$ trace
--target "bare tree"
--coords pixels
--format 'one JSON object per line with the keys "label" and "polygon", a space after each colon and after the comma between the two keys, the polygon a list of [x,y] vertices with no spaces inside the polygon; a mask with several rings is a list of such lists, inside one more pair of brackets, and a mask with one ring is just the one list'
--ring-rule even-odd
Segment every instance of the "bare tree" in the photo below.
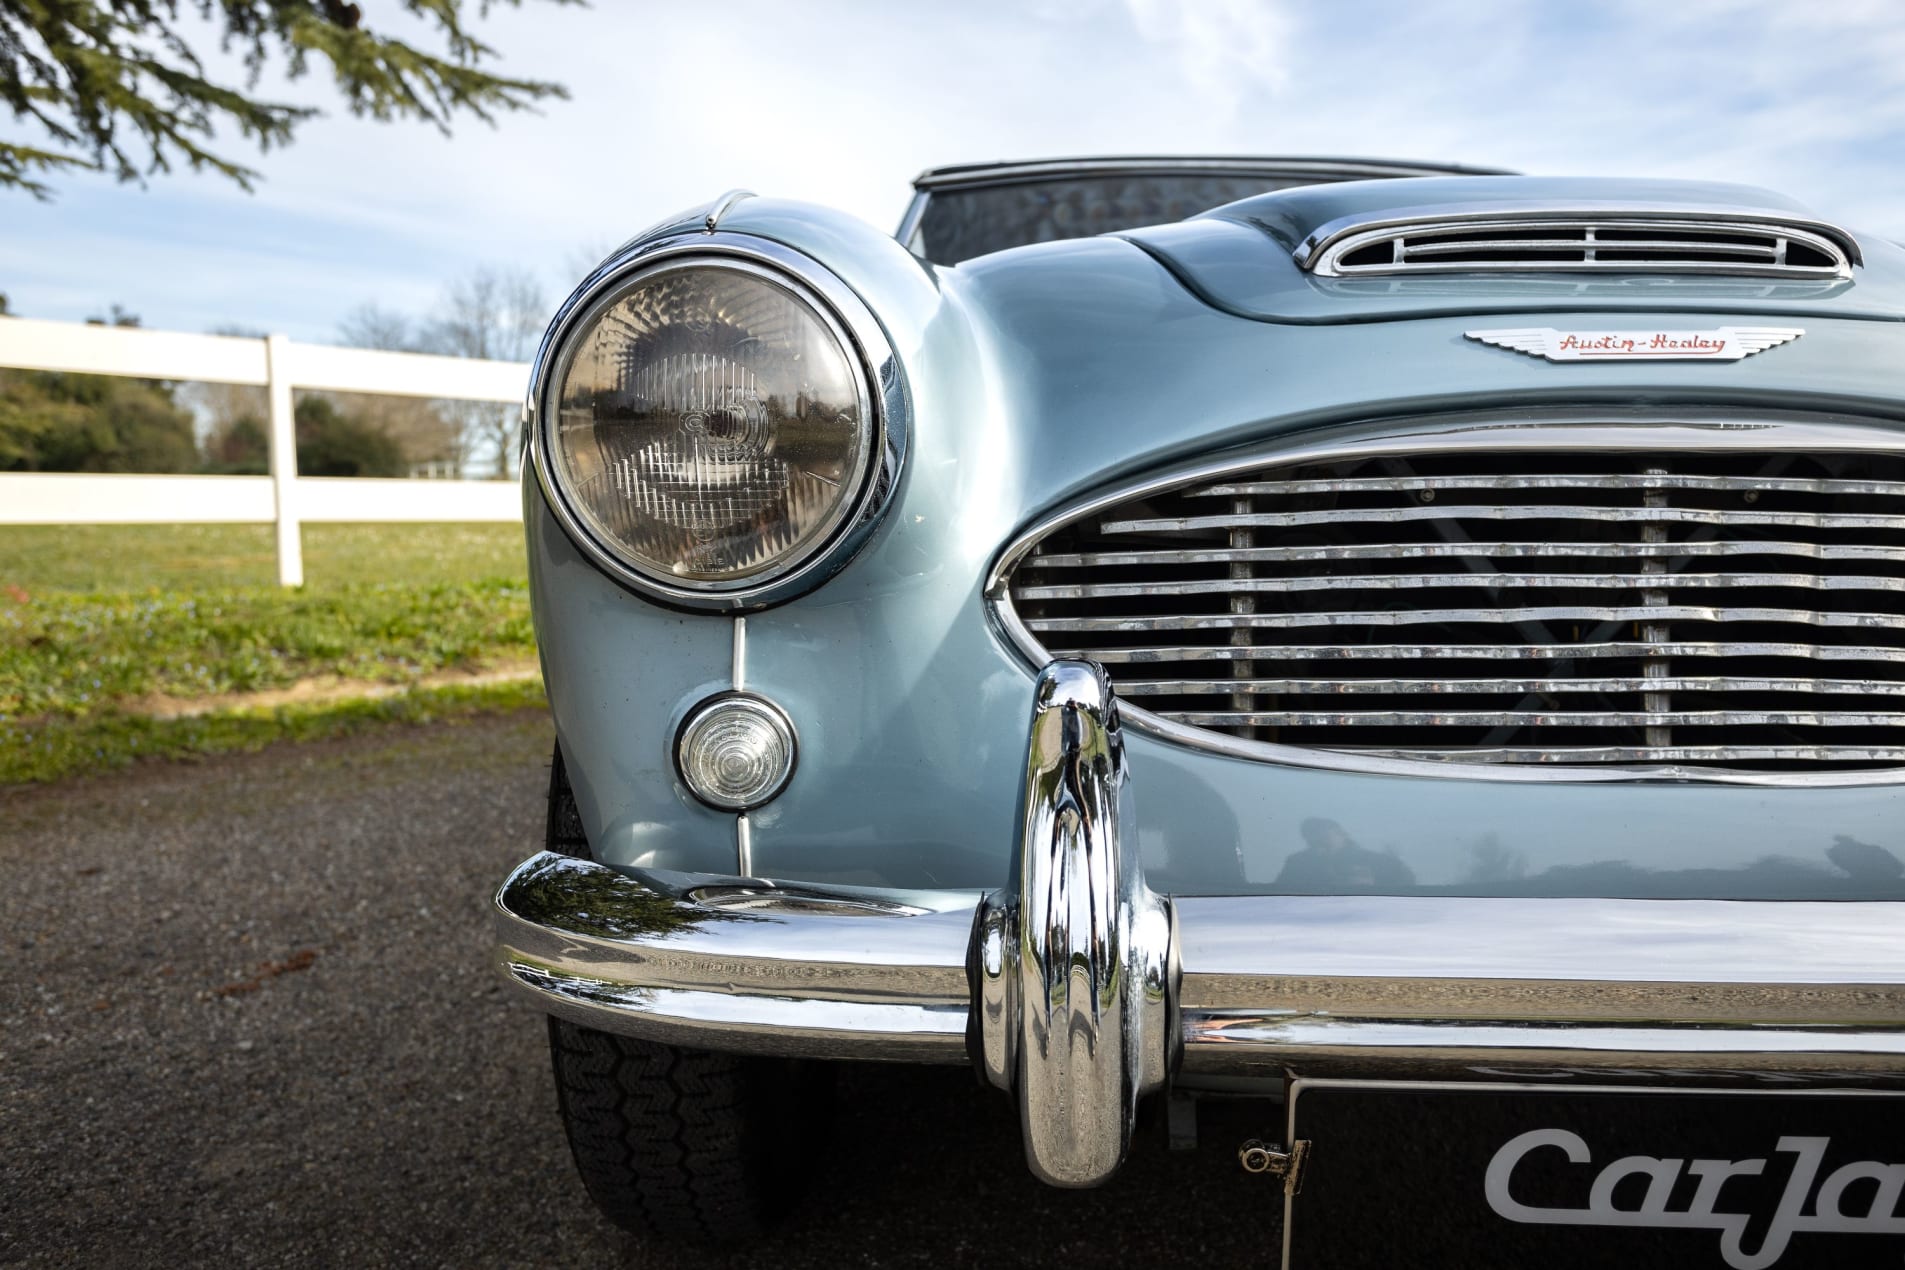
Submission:
{"label": "bare tree", "polygon": [[[261,425],[268,412],[268,400],[265,388],[258,386],[202,382],[185,385],[180,398],[194,414],[197,438],[202,448],[214,456],[229,448],[227,441],[234,428],[247,420],[254,426]],[[210,328],[209,334],[239,338],[262,339],[265,332],[241,326],[228,324]]]}
{"label": "bare tree", "polygon": [[[328,393],[341,412],[353,416],[396,441],[413,474],[460,474],[471,453],[457,404],[416,398],[350,393]],[[409,316],[368,301],[355,307],[338,325],[339,340],[346,346],[402,352],[420,351],[421,337]]]}
{"label": "bare tree", "polygon": [[582,279],[588,276],[616,250],[616,240],[596,236],[578,243],[565,257],[565,277]]}
{"label": "bare tree", "polygon": [[[434,316],[423,325],[420,343],[426,350],[448,355],[509,361],[529,361],[549,315],[549,306],[541,286],[531,273],[518,268],[485,266],[476,269],[448,286]],[[514,476],[519,409],[492,403],[456,403],[450,407],[462,422],[465,445],[470,460],[488,462],[498,480]]]}
{"label": "bare tree", "polygon": [[416,351],[420,344],[411,319],[399,311],[387,309],[372,300],[354,307],[338,325],[339,342],[348,347],[393,351]]}

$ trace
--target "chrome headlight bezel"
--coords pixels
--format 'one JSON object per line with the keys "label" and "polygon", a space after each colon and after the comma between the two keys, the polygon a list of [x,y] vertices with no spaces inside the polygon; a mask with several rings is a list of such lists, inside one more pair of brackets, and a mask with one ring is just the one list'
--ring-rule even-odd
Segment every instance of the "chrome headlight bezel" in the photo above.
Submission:
{"label": "chrome headlight bezel", "polygon": [[[545,503],[566,534],[603,573],[644,598],[671,607],[704,612],[744,612],[772,606],[803,594],[830,578],[851,560],[880,522],[898,486],[910,421],[903,373],[882,327],[864,302],[839,277],[809,257],[777,243],[738,233],[701,231],[630,244],[601,264],[565,302],[545,335],[534,362],[523,430],[527,451],[525,471],[533,470]],[[665,579],[633,564],[589,529],[558,477],[552,455],[556,402],[569,362],[598,317],[633,283],[663,272],[691,268],[732,269],[787,290],[838,338],[861,381],[861,406],[866,434],[859,483],[819,536],[769,571],[727,583]]]}

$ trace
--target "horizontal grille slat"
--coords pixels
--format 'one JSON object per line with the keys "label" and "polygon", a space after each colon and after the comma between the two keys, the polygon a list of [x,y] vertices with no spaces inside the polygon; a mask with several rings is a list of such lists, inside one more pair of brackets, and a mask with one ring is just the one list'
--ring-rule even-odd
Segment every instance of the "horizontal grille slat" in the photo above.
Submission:
{"label": "horizontal grille slat", "polygon": [[1820,612],[1811,610],[1766,608],[1734,609],[1694,605],[1569,606],[1487,609],[1478,608],[1387,611],[1381,610],[1213,615],[1182,614],[1033,619],[1028,625],[1035,631],[1093,631],[1226,630],[1246,628],[1283,629],[1311,627],[1384,627],[1430,625],[1467,625],[1563,622],[1634,622],[1685,620],[1707,623],[1767,623],[1843,628],[1905,630],[1905,614]]}
{"label": "horizontal grille slat", "polygon": [[1403,253],[1404,261],[1456,254],[1495,252],[1516,254],[1544,250],[1618,252],[1647,252],[1652,251],[1709,253],[1715,256],[1738,256],[1773,261],[1779,258],[1778,248],[1772,242],[1737,242],[1663,239],[1604,242],[1578,238],[1494,239],[1478,236],[1452,241],[1434,241],[1406,244]]}
{"label": "horizontal grille slat", "polygon": [[1796,280],[1845,279],[1863,258],[1857,240],[1840,228],[1815,221],[1788,221],[1770,216],[1710,217],[1645,209],[1624,216],[1560,211],[1504,211],[1496,213],[1481,211],[1458,217],[1424,216],[1361,223],[1346,220],[1323,227],[1295,251],[1297,265],[1321,276],[1346,279],[1458,273],[1566,273],[1739,275]]}
{"label": "horizontal grille slat", "polygon": [[[1760,525],[1823,529],[1864,529],[1905,530],[1905,515],[1792,512],[1698,508],[1644,507],[1624,510],[1623,518],[1632,523],[1675,523],[1695,525],[1741,527]],[[1261,513],[1237,513],[1106,521],[1102,527],[1104,533],[1178,532],[1221,528],[1366,523],[1376,519],[1365,509],[1295,510],[1272,519]],[[1417,505],[1385,510],[1381,522],[1473,520],[1603,520],[1610,510],[1605,506],[1571,505]]]}
{"label": "horizontal grille slat", "polygon": [[1225,483],[1184,491],[1191,497],[1267,494],[1286,495],[1469,489],[1492,490],[1669,490],[1791,492],[1836,495],[1871,494],[1905,497],[1905,482],[1679,474],[1592,474],[1564,473],[1520,475],[1480,473],[1444,476],[1388,477]]}
{"label": "horizontal grille slat", "polygon": [[1558,750],[1523,747],[1420,749],[1330,747],[1365,756],[1443,762],[1563,764],[1600,763],[1657,764],[1661,763],[1734,764],[1742,762],[1883,764],[1889,766],[1905,763],[1905,746],[1785,746],[1634,746],[1580,747]]}
{"label": "horizontal grille slat", "polygon": [[1181,645],[1142,647],[1077,647],[1053,649],[1056,655],[1092,658],[1106,664],[1132,664],[1269,659],[1296,661],[1375,660],[1383,661],[1556,660],[1623,658],[1783,658],[1799,660],[1905,662],[1905,648],[1777,643],[1606,642],[1602,643],[1397,645],[1393,644],[1323,645]]}
{"label": "horizontal grille slat", "polygon": [[1867,444],[1841,452],[1435,451],[1272,463],[1136,494],[1057,527],[1019,558],[1006,583],[1017,629],[1055,654],[1098,659],[1124,699],[1185,737],[1204,732],[1335,753],[1480,765],[1663,764],[1773,772],[1905,766],[1905,456]]}
{"label": "horizontal grille slat", "polygon": [[1249,694],[1307,696],[1352,695],[1470,695],[1614,693],[1630,694],[1661,691],[1787,693],[1842,695],[1905,696],[1905,683],[1875,683],[1865,680],[1786,679],[1698,677],[1632,678],[1436,679],[1127,679],[1120,685],[1127,694],[1189,696]]}
{"label": "horizontal grille slat", "polygon": [[1441,726],[1470,727],[1536,726],[1585,728],[1654,727],[1767,726],[1905,727],[1905,714],[1807,711],[1623,712],[1461,711],[1161,711],[1162,718],[1202,726],[1268,726],[1347,727]]}
{"label": "horizontal grille slat", "polygon": [[1895,548],[1858,544],[1829,544],[1757,539],[1753,540],[1664,543],[1550,542],[1483,542],[1363,543],[1324,547],[1258,547],[1234,549],[1114,551],[1040,554],[1040,568],[1100,567],[1110,565],[1162,565],[1249,562],[1312,562],[1325,561],[1513,558],[1660,558],[1775,555],[1805,557],[1818,560],[1901,561],[1901,555]]}
{"label": "horizontal grille slat", "polygon": [[1485,574],[1346,575],[1140,583],[1064,584],[1024,588],[1024,599],[1111,598],[1151,595],[1185,595],[1319,591],[1530,588],[1543,590],[1658,588],[1664,577],[1670,577],[1675,588],[1743,590],[1748,589],[1779,589],[1905,592],[1905,578],[1854,575],[1758,574],[1539,574],[1504,572]]}

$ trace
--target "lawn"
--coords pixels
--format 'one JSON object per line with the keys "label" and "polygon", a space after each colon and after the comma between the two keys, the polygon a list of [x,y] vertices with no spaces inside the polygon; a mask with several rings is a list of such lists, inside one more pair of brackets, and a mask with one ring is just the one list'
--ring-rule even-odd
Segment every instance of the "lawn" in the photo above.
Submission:
{"label": "lawn", "polygon": [[[54,779],[147,756],[184,757],[360,728],[386,722],[538,701],[539,684],[523,677],[533,653],[520,527],[513,525],[320,525],[304,527],[307,587],[278,588],[269,526],[156,526],[0,527],[0,783]],[[501,669],[504,682],[481,682],[480,673]]]}
{"label": "lawn", "polygon": [[[0,587],[69,592],[142,592],[152,587],[198,591],[208,588],[272,586],[276,579],[275,529],[269,525],[0,526]],[[521,527],[513,524],[310,524],[302,528],[306,580],[312,590],[366,583],[418,584],[525,578],[525,555]]]}

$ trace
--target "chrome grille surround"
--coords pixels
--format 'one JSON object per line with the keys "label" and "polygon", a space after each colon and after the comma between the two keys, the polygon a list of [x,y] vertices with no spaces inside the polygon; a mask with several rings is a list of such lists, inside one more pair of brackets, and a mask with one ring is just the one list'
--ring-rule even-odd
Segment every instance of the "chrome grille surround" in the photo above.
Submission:
{"label": "chrome grille surround", "polygon": [[1132,728],[1184,744],[1283,765],[1500,780],[1697,781],[1770,785],[1861,785],[1905,781],[1905,428],[1839,416],[1635,415],[1608,411],[1511,420],[1484,416],[1382,422],[1168,471],[1066,509],[1034,525],[1003,551],[987,582],[993,620],[1034,667],[1056,656],[1090,656],[1106,665]]}
{"label": "chrome grille surround", "polygon": [[1840,227],[1802,217],[1749,212],[1612,204],[1588,210],[1514,205],[1412,210],[1375,217],[1346,217],[1326,224],[1309,235],[1293,254],[1298,266],[1317,276],[1334,278],[1461,273],[1594,272],[1616,274],[1690,274],[1748,276],[1801,280],[1847,279],[1862,259],[1856,239]]}

